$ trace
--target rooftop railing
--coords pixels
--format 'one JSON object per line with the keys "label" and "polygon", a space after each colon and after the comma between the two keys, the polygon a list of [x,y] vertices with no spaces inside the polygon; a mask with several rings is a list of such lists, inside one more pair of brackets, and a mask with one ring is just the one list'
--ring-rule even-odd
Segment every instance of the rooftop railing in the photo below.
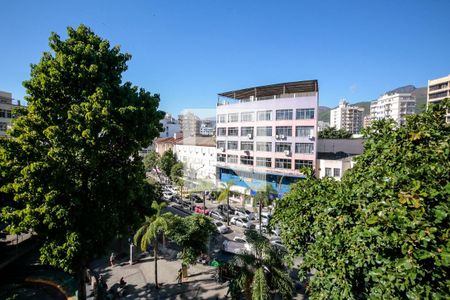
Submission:
{"label": "rooftop railing", "polygon": [[271,100],[286,98],[296,98],[307,97],[316,96],[318,92],[304,92],[300,93],[297,93],[285,94],[266,96],[256,97],[252,96],[248,98],[244,99],[237,99],[221,96],[218,97],[217,106],[241,103],[260,101]]}

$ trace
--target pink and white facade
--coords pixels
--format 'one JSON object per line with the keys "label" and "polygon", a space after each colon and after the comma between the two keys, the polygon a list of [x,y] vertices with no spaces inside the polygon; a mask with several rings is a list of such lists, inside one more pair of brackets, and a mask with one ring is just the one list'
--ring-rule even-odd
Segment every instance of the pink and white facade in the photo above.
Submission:
{"label": "pink and white facade", "polygon": [[219,100],[217,108],[216,128],[217,156],[217,177],[219,181],[224,182],[232,181],[236,185],[248,190],[252,193],[262,185],[269,183],[280,193],[287,192],[290,183],[303,177],[299,170],[302,166],[315,168],[316,160],[316,155],[318,100],[318,84],[316,80],[271,85],[246,89],[219,94]]}

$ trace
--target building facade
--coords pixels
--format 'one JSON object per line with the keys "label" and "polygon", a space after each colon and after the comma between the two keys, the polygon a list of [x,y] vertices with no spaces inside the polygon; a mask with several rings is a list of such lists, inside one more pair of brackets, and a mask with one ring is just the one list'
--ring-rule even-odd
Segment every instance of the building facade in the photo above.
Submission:
{"label": "building facade", "polygon": [[200,135],[200,131],[201,121],[199,117],[193,113],[189,111],[188,112],[181,114],[178,119],[181,127],[181,131],[185,137],[191,137],[195,136]]}
{"label": "building facade", "polygon": [[219,99],[217,108],[216,129],[217,161],[217,180],[222,184],[232,182],[236,191],[251,195],[267,184],[271,184],[276,191],[280,194],[287,192],[290,184],[304,177],[298,170],[302,167],[308,167],[315,168],[316,160],[317,117],[318,111],[318,84],[316,80],[262,86],[227,92],[219,94]]}
{"label": "building facade", "polygon": [[340,102],[338,107],[330,111],[330,127],[336,127],[336,129],[344,129],[353,134],[358,134],[364,125],[364,108],[355,106],[350,106],[346,100],[344,99],[340,101]]}
{"label": "building facade", "polygon": [[[447,76],[432,80],[428,80],[427,101],[427,108],[429,104],[434,104],[438,103],[444,99],[446,98],[450,98],[450,75]],[[448,123],[449,121],[450,123],[450,111],[447,111],[446,119]]]}
{"label": "building facade", "polygon": [[0,91],[0,136],[5,136],[6,134],[7,129],[11,128],[11,123],[14,116],[12,111],[15,107],[20,106],[20,102],[18,100],[17,102],[12,99],[12,94],[7,92],[4,92]]}
{"label": "building facade", "polygon": [[401,125],[405,124],[407,115],[415,114],[416,99],[409,93],[393,93],[391,94],[385,94],[376,100],[371,103],[370,110],[371,120],[377,120],[385,118],[390,118],[394,120],[397,124]]}
{"label": "building facade", "polygon": [[217,151],[215,139],[214,137],[186,137],[188,138],[181,139],[176,142],[174,149],[177,159],[183,163],[185,170],[185,179],[195,183],[199,181],[208,181],[215,184],[216,180],[216,155]]}

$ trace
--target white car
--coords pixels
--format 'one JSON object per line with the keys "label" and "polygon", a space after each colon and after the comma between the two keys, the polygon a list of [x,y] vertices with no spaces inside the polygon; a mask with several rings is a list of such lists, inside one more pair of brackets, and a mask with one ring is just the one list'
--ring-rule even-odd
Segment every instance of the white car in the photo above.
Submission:
{"label": "white car", "polygon": [[241,243],[247,243],[247,239],[246,241],[245,237],[241,237],[237,236],[233,238],[233,241]]}
{"label": "white car", "polygon": [[274,239],[270,241],[270,244],[274,246],[275,248],[285,251],[287,251],[286,247],[283,245],[280,239]]}
{"label": "white car", "polygon": [[235,210],[234,214],[239,217],[243,218],[247,218],[247,219],[251,220],[255,219],[255,214],[252,212],[248,210],[240,208],[239,208]]}
{"label": "white car", "polygon": [[230,230],[230,228],[224,224],[218,221],[215,221],[214,223],[218,232],[222,234],[228,233]]}
{"label": "white car", "polygon": [[232,219],[231,217],[230,223],[235,225],[238,226],[250,229],[251,228],[255,227],[254,226],[248,219],[240,217],[233,217]]}
{"label": "white car", "polygon": [[164,191],[163,194],[164,199],[168,200],[174,195],[173,193],[168,191]]}

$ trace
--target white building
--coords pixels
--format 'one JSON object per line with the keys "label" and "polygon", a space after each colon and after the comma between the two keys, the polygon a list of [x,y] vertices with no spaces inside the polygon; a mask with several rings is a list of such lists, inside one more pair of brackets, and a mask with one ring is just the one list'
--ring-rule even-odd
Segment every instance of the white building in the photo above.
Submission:
{"label": "white building", "polygon": [[391,94],[385,94],[372,103],[370,109],[371,120],[377,120],[385,118],[391,118],[400,125],[405,123],[406,119],[405,120],[406,115],[410,115],[415,113],[416,99],[409,93],[393,93]]}
{"label": "white building", "polygon": [[215,132],[215,128],[206,123],[202,123],[200,127],[200,135],[205,136],[213,136]]}
{"label": "white building", "polygon": [[330,127],[336,127],[336,129],[344,129],[353,134],[357,134],[363,128],[364,124],[364,108],[355,106],[349,106],[348,102],[343,99],[340,102],[338,107],[330,111]]}
{"label": "white building", "polygon": [[[171,138],[175,136],[181,132],[181,127],[178,121],[174,118],[168,113],[167,112],[165,116],[160,122],[161,126],[162,124],[163,130],[160,134],[159,138]],[[144,156],[148,154],[151,151],[155,149],[155,144],[153,143],[147,147],[142,149],[139,151],[139,155]]]}
{"label": "white building", "polygon": [[190,181],[197,182],[200,180],[208,181],[215,184],[216,178],[216,159],[217,151],[215,139],[214,137],[187,137],[177,141],[174,147],[174,152],[176,155],[177,159],[183,163],[185,168],[185,179]]}
{"label": "white building", "polygon": [[[428,80],[427,104],[427,106],[430,104],[436,104],[440,102],[444,99],[446,98],[450,98],[450,75],[447,76],[432,80]],[[450,111],[448,111],[446,117],[447,122],[450,122]]]}
{"label": "white building", "polygon": [[0,136],[5,136],[6,134],[6,130],[10,128],[11,126],[11,122],[13,118],[13,114],[12,111],[15,107],[20,106],[20,102],[18,101],[17,100],[17,104],[13,101],[11,93],[5,92],[0,91]]}

